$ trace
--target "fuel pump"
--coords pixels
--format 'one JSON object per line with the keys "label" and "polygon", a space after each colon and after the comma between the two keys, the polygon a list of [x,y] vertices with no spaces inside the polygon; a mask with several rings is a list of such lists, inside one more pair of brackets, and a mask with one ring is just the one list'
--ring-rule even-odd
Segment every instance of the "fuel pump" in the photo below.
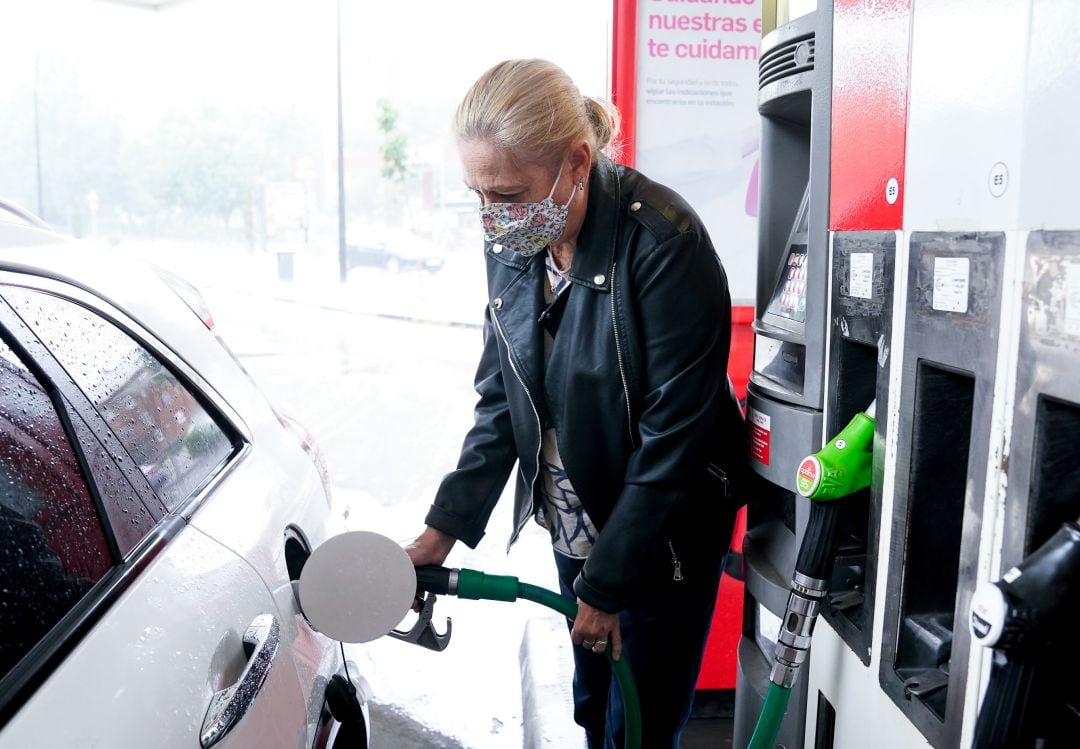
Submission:
{"label": "fuel pump", "polygon": [[[781,570],[791,570],[808,523],[807,503],[799,501],[793,481],[803,457],[820,449],[824,426],[828,325],[830,149],[831,135],[833,2],[764,3],[757,97],[761,124],[757,269],[753,367],[747,389],[747,415],[752,469],[765,480],[748,509],[743,551],[746,588],[744,631],[739,644],[733,743],[746,745],[769,690],[773,624],[784,609],[788,593]],[[790,697],[789,715],[779,735],[785,746],[803,746],[807,694],[804,680]]]}

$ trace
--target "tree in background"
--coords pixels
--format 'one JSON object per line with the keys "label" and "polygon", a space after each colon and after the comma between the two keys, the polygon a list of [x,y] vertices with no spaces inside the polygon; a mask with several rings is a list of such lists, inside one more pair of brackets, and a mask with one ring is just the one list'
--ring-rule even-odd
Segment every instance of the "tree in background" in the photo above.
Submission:
{"label": "tree in background", "polygon": [[399,220],[408,217],[408,199],[406,184],[410,174],[407,162],[408,140],[399,127],[400,113],[387,99],[379,99],[376,103],[376,121],[377,127],[382,136],[382,143],[379,148],[382,164],[381,174],[387,184],[387,192],[384,211],[384,216],[393,212]]}
{"label": "tree in background", "polygon": [[[130,198],[132,185],[125,168],[127,145],[119,118],[96,108],[81,92],[77,78],[48,67],[43,70],[37,93],[39,102],[38,121],[34,120],[34,91],[30,88],[14,89],[0,105],[0,141],[6,145],[0,152],[0,195],[40,214],[54,227],[79,236],[89,233],[94,218],[88,199],[91,192],[103,197],[107,194],[114,205]],[[35,124],[40,132],[43,193],[44,203],[38,206],[37,191]]]}
{"label": "tree in background", "polygon": [[0,195],[41,214],[55,229],[78,236],[97,235],[111,240],[123,237],[202,238],[230,243],[244,238],[252,246],[264,181],[292,178],[299,157],[319,152],[319,139],[308,122],[294,111],[224,111],[212,108],[167,112],[151,127],[133,134],[121,117],[85,97],[70,64],[62,61],[45,67],[38,88],[43,205],[38,207],[32,88],[14,89],[0,103],[0,141],[9,147],[0,150]]}

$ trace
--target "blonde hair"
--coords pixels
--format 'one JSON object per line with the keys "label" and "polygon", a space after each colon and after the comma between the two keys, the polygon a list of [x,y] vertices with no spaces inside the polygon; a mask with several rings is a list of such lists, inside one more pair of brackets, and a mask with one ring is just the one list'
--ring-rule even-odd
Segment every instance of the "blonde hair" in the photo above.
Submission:
{"label": "blonde hair", "polygon": [[597,98],[583,97],[569,76],[558,65],[539,59],[502,61],[484,73],[472,86],[458,107],[454,117],[454,128],[459,141],[486,140],[501,149],[507,149],[518,162],[540,164],[552,168],[575,142],[586,140],[591,144],[594,160],[599,153],[612,154],[612,142],[618,134],[619,114],[610,103]]}

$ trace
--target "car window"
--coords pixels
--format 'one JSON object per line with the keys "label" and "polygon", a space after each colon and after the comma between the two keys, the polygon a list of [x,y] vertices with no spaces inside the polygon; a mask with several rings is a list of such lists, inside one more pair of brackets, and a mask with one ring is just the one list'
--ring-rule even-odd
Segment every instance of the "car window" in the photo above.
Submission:
{"label": "car window", "polygon": [[129,457],[135,461],[167,508],[173,509],[193,495],[221,470],[234,449],[233,441],[193,394],[159,359],[110,321],[72,301],[30,289],[5,287],[4,296],[46,345],[109,424]]}
{"label": "car window", "polygon": [[11,349],[0,341],[0,678],[4,677],[92,587],[113,565],[107,536],[73,448],[47,393]]}

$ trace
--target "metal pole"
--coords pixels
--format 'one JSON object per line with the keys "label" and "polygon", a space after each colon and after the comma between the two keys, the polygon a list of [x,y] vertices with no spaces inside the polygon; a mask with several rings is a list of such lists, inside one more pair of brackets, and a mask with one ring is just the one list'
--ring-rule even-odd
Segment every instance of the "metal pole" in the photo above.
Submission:
{"label": "metal pole", "polygon": [[36,169],[37,204],[37,216],[43,220],[45,219],[43,178],[41,152],[41,142],[38,95],[38,89],[40,74],[40,54],[35,57],[35,75],[33,91],[33,108]]}
{"label": "metal pole", "polygon": [[344,137],[343,114],[342,78],[341,29],[341,1],[337,0],[337,166],[338,188],[338,224],[339,244],[338,248],[340,281],[345,283],[347,276],[346,223]]}

